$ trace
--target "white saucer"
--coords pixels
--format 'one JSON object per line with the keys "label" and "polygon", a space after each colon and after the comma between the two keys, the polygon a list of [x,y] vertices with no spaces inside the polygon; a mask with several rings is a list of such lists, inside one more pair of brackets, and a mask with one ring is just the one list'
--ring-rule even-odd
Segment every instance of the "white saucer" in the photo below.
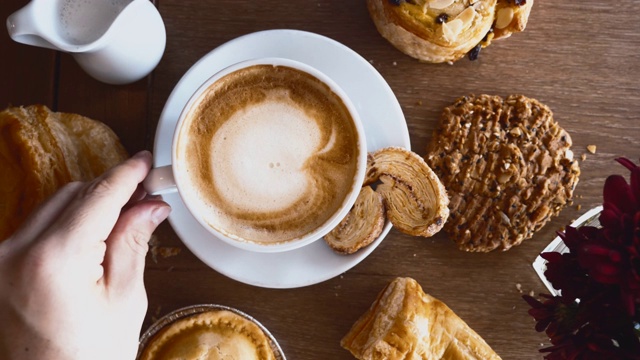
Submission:
{"label": "white saucer", "polygon": [[[367,61],[352,50],[333,40],[317,34],[295,30],[268,30],[239,37],[220,46],[203,57],[183,76],[169,96],[159,120],[154,146],[155,166],[171,164],[171,145],[174,128],[181,111],[192,93],[214,73],[236,62],[261,57],[282,57],[306,63],[320,70],[333,79],[350,97],[360,114],[365,130],[369,151],[389,146],[398,146],[410,149],[410,141],[407,125],[399,104],[391,89],[382,77]],[[177,193],[162,196],[173,208],[169,221],[178,235],[189,249],[201,260],[216,271],[240,282],[267,288],[293,288],[315,284],[332,278],[350,269],[364,259],[376,248],[391,229],[391,224],[387,223],[380,237],[367,247],[354,254],[345,256],[334,253],[322,239],[299,249],[281,253],[258,253],[245,251],[227,244],[211,235],[187,210]]]}

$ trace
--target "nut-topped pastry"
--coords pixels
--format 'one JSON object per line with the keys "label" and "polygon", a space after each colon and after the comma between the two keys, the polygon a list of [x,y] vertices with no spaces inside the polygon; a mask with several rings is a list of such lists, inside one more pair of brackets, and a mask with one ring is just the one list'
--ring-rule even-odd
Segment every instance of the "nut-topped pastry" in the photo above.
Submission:
{"label": "nut-topped pastry", "polygon": [[553,118],[551,110],[539,101],[520,95],[513,95],[506,98],[486,95],[475,96],[471,95],[457,99],[454,104],[445,108],[427,150],[426,161],[443,182],[450,196],[451,215],[444,229],[461,250],[481,252],[487,252],[495,249],[506,250],[530,237],[570,203],[580,172],[578,164],[573,158],[571,137]]}
{"label": "nut-topped pastry", "polygon": [[156,334],[150,339],[138,357],[139,360],[189,360],[212,359],[247,360],[272,360],[276,358],[268,338],[259,326],[242,316],[232,311],[222,309],[203,312],[183,318],[171,323]]}
{"label": "nut-topped pastry", "polygon": [[406,54],[422,61],[436,63],[455,61],[467,54],[474,60],[481,48],[489,45],[493,39],[505,38],[514,33],[525,29],[530,11],[534,0],[367,0],[369,12],[379,32],[394,46]]}

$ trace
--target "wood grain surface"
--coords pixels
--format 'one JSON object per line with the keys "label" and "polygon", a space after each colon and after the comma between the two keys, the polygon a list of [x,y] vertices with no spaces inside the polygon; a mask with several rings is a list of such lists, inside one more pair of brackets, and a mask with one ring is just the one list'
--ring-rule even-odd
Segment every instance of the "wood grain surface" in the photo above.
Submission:
{"label": "wood grain surface", "polygon": [[[167,48],[159,65],[151,76],[132,85],[114,86],[99,83],[82,72],[70,55],[13,43],[4,31],[0,37],[0,69],[4,83],[0,90],[0,105],[42,103],[60,111],[75,112],[104,121],[116,131],[129,151],[152,148],[157,120],[170,93],[183,74],[202,56],[227,41],[255,31],[282,28],[306,30],[330,37],[350,47],[370,62],[388,82],[399,101],[407,121],[413,150],[423,156],[442,108],[465,94],[522,94],[540,100],[553,110],[555,119],[572,135],[576,157],[587,156],[580,164],[582,175],[576,190],[574,202],[531,239],[506,252],[474,254],[459,251],[443,232],[429,239],[406,236],[394,230],[366,260],[340,276],[312,286],[293,289],[266,289],[239,283],[215,272],[195,257],[181,242],[167,222],[161,225],[152,238],[155,247],[181,249],[177,256],[149,256],[145,280],[150,304],[144,328],[164,314],[181,307],[205,302],[233,306],[257,318],[274,334],[289,359],[353,359],[338,343],[354,321],[364,312],[387,283],[396,276],[413,276],[429,294],[443,301],[484,338],[503,359],[540,359],[539,348],[549,345],[545,334],[537,333],[521,294],[546,292],[531,266],[535,256],[555,237],[555,232],[590,208],[601,203],[603,182],[609,173],[628,174],[614,159],[619,156],[640,160],[640,8],[637,0],[535,1],[526,31],[496,42],[481,52],[478,61],[461,60],[453,64],[423,64],[399,52],[376,32],[363,0],[300,0],[284,1],[216,0],[162,0],[157,3],[167,29]],[[15,0],[1,1],[0,14],[4,18],[27,2]],[[596,154],[588,153],[586,145],[597,145]]]}

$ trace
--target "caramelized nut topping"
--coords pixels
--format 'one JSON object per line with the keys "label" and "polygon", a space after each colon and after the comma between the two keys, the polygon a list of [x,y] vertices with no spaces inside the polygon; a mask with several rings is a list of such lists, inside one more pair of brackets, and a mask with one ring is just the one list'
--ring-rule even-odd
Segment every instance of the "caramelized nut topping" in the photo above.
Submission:
{"label": "caramelized nut topping", "polygon": [[453,4],[454,0],[430,0],[428,3],[429,8],[440,10],[448,7]]}
{"label": "caramelized nut topping", "polygon": [[501,8],[498,12],[496,18],[495,28],[499,29],[503,29],[510,25],[512,21],[514,16],[514,12],[513,8],[509,7],[504,7],[506,8]]}

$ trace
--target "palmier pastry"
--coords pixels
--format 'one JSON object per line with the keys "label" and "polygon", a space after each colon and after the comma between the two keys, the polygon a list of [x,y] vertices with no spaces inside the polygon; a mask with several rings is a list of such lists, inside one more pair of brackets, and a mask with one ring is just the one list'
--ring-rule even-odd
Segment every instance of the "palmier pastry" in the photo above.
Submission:
{"label": "palmier pastry", "polygon": [[373,242],[382,232],[385,222],[385,210],[382,195],[373,190],[370,186],[364,186],[361,190],[353,207],[341,222],[330,232],[323,238],[331,248],[338,253],[347,254],[351,254]]}
{"label": "palmier pastry", "polygon": [[371,243],[380,235],[387,219],[400,231],[408,235],[430,237],[441,230],[449,215],[447,192],[437,176],[420,156],[409,150],[398,147],[386,147],[367,154],[367,169],[362,189],[354,206],[338,226],[325,236],[325,240],[335,252],[345,254],[350,254]]}
{"label": "palmier pastry", "polygon": [[389,285],[387,285],[367,311],[358,319],[341,341],[341,346],[350,351],[358,360],[396,360],[413,359],[436,360],[442,359],[451,360],[496,360],[500,358],[485,341],[444,303],[425,293],[421,287],[413,278],[395,278]]}
{"label": "palmier pastry", "polygon": [[0,242],[11,235],[36,206],[68,182],[91,180],[113,166],[127,158],[127,153],[112,130],[103,123],[75,114],[52,112],[44,105],[34,105],[26,107],[12,107],[0,112],[0,164],[3,174],[0,178]]}
{"label": "palmier pastry", "polygon": [[152,337],[140,354],[138,360],[188,360],[211,359],[247,360],[272,360],[276,358],[268,338],[259,326],[242,316],[231,311],[225,310],[212,310],[197,314],[175,321]]}
{"label": "palmier pastry", "polygon": [[376,192],[381,194],[385,202],[386,216],[397,229],[408,235],[429,237],[440,231],[447,220],[449,213],[449,200],[445,188],[437,176],[420,156],[409,150],[398,147],[387,147],[373,152],[368,163],[367,178],[370,182],[378,179],[381,183],[376,186]]}
{"label": "palmier pastry", "polygon": [[573,159],[571,136],[554,120],[550,109],[536,100],[519,95],[513,95],[506,98],[486,95],[476,96],[461,97],[452,105],[444,109],[440,121],[427,148],[426,161],[443,182],[450,196],[451,215],[444,228],[461,250],[487,252],[495,249],[506,250],[530,237],[570,203],[580,172],[577,161]]}
{"label": "palmier pastry", "polygon": [[481,49],[489,45],[492,39],[505,38],[515,32],[524,30],[534,0],[367,0],[369,12],[380,34],[403,53],[425,62],[439,63],[456,61],[468,53],[473,60]]}

